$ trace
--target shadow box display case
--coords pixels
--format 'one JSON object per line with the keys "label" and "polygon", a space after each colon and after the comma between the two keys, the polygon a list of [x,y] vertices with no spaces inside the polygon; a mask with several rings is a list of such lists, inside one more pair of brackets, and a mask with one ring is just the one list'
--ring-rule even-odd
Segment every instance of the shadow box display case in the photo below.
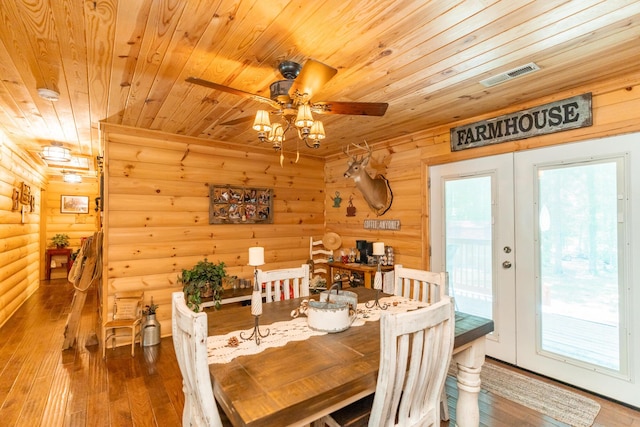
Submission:
{"label": "shadow box display case", "polygon": [[226,185],[217,185],[209,184],[210,205],[209,214],[209,224],[242,224],[273,223],[273,199],[272,189],[267,188],[241,187]]}

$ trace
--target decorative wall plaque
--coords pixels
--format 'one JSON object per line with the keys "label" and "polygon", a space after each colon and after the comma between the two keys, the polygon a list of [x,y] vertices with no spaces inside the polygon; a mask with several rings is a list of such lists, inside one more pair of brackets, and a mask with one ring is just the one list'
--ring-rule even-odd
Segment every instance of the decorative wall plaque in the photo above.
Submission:
{"label": "decorative wall plaque", "polygon": [[385,220],[369,219],[365,219],[364,222],[364,229],[379,230],[400,230],[400,220]]}
{"label": "decorative wall plaque", "polygon": [[589,126],[593,124],[592,115],[592,93],[581,95],[516,112],[450,129],[451,148],[452,152],[499,143],[516,140]]}
{"label": "decorative wall plaque", "polygon": [[273,223],[273,198],[272,189],[266,188],[242,187],[228,185],[224,186],[214,185],[209,185],[210,206],[209,213],[209,224],[240,224]]}

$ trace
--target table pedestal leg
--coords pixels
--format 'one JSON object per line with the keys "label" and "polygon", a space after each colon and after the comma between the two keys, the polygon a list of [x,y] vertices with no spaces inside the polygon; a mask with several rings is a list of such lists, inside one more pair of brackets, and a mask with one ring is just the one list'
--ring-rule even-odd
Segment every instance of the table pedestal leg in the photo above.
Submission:
{"label": "table pedestal leg", "polygon": [[475,427],[479,426],[479,409],[478,400],[481,382],[480,377],[481,368],[484,362],[485,352],[485,338],[483,337],[475,341],[468,347],[453,356],[458,368],[457,378],[458,396],[456,408],[456,425],[459,427]]}

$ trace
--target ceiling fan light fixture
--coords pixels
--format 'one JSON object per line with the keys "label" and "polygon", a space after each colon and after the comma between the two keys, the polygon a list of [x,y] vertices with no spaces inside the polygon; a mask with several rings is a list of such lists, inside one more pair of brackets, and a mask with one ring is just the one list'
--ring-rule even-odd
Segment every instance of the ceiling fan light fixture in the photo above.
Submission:
{"label": "ceiling fan light fixture", "polygon": [[310,131],[309,137],[315,141],[323,140],[326,136],[323,125],[324,124],[320,121],[314,121]]}
{"label": "ceiling fan light fixture", "polygon": [[262,110],[258,110],[256,114],[255,121],[254,119],[253,129],[259,132],[263,133],[271,131],[272,127],[269,118],[269,112]]}
{"label": "ceiling fan light fixture", "polygon": [[310,128],[313,124],[313,118],[311,114],[311,109],[309,104],[303,104],[298,107],[297,117],[296,118],[295,125],[300,128]]}
{"label": "ceiling fan light fixture", "polygon": [[63,181],[67,183],[81,183],[82,181],[82,177],[78,174],[74,172],[66,172],[68,173],[63,173]]}
{"label": "ceiling fan light fixture", "polygon": [[60,96],[59,92],[56,91],[51,89],[45,88],[37,88],[37,92],[39,96],[43,99],[54,102],[59,100]]}
{"label": "ceiling fan light fixture", "polygon": [[269,138],[269,140],[274,141],[276,141],[282,143],[284,140],[284,130],[281,124],[277,123],[274,123]]}
{"label": "ceiling fan light fixture", "polygon": [[70,150],[66,148],[59,145],[52,145],[44,147],[41,155],[44,160],[55,162],[69,162],[71,159],[71,155]]}

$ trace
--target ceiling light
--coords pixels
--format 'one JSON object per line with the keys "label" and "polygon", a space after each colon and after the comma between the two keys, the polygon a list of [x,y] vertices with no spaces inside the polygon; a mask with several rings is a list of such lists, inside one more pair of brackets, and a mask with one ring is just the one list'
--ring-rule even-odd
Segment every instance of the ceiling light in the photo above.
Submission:
{"label": "ceiling light", "polygon": [[273,142],[273,147],[276,151],[281,150],[284,142],[287,131],[291,129],[297,129],[298,138],[303,140],[309,148],[320,148],[320,140],[324,139],[326,136],[322,122],[313,120],[310,104],[306,103],[295,106],[289,105],[283,109],[282,115],[284,123],[271,123],[269,119],[269,112],[264,110],[258,110],[255,117],[253,127],[258,133],[258,139],[262,142]]}
{"label": "ceiling light", "polygon": [[69,183],[78,183],[82,182],[82,177],[78,174],[74,172],[70,172],[64,173],[63,171],[63,181]]}
{"label": "ceiling light", "polygon": [[60,96],[59,92],[56,91],[51,89],[43,88],[38,88],[37,91],[38,95],[43,99],[50,101],[58,101]]}
{"label": "ceiling light", "polygon": [[71,155],[70,150],[60,145],[56,145],[52,144],[52,145],[44,147],[41,155],[44,160],[55,162],[67,162],[71,160]]}

